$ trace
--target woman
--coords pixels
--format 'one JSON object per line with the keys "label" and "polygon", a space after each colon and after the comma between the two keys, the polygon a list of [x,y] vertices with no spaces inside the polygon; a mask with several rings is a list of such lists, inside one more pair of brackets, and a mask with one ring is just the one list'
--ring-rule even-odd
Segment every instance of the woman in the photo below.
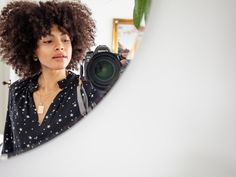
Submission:
{"label": "woman", "polygon": [[[87,98],[89,106],[92,107],[102,98],[97,96],[96,90],[87,82],[79,80],[79,76],[68,70],[77,69],[78,64],[85,54],[94,43],[95,25],[91,17],[91,13],[86,6],[78,2],[59,2],[55,1],[41,2],[18,1],[10,3],[2,10],[0,20],[0,53],[4,61],[11,66],[22,79],[18,80],[10,86],[9,95],[9,101],[4,136],[4,141],[2,153],[11,156],[18,154],[33,148],[49,140],[68,129],[82,118],[81,104],[77,99],[81,100]],[[78,88],[82,88],[81,92]]]}

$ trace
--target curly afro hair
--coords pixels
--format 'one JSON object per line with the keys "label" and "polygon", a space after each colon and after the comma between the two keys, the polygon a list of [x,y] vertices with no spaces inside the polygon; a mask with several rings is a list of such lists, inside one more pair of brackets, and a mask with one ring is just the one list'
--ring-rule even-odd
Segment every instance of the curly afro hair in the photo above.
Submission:
{"label": "curly afro hair", "polygon": [[18,76],[25,78],[30,77],[41,71],[41,67],[39,61],[36,62],[33,60],[35,51],[37,47],[37,41],[43,36],[50,34],[50,30],[53,24],[58,25],[60,30],[67,33],[70,37],[72,45],[72,59],[66,69],[78,69],[78,63],[85,55],[88,50],[94,45],[95,27],[95,23],[91,16],[91,11],[83,4],[78,1],[60,1],[52,0],[54,1],[40,2],[18,1],[12,2],[2,9],[0,19],[0,55],[3,61],[12,66]]}

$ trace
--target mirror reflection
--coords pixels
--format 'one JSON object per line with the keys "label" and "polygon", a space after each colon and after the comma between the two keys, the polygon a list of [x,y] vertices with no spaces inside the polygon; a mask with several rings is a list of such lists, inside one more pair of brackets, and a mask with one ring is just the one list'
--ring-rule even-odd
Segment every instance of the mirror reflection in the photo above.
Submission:
{"label": "mirror reflection", "polygon": [[80,120],[100,102],[104,96],[111,88],[127,65],[126,61],[129,49],[125,48],[121,49],[116,53],[111,51],[112,45],[112,24],[114,18],[132,19],[134,5],[134,1],[114,0],[86,0],[82,1],[16,1],[12,2],[8,1],[1,1],[0,38],[0,48],[1,60],[0,64],[1,74],[1,108],[3,108],[0,117],[0,150],[2,158],[8,158],[30,150],[46,142],[60,134],[71,127]]}

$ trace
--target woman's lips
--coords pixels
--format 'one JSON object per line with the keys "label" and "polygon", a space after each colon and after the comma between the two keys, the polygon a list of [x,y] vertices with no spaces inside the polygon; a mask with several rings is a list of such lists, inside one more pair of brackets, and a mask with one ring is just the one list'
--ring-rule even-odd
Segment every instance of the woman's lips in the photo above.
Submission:
{"label": "woman's lips", "polygon": [[57,56],[53,56],[52,59],[57,60],[62,60],[67,59],[67,56],[61,55],[55,55]]}

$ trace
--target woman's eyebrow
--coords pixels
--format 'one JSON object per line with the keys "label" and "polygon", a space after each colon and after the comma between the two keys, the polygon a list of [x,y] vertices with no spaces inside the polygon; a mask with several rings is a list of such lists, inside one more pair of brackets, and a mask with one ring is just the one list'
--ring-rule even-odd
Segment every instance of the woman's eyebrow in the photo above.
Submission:
{"label": "woman's eyebrow", "polygon": [[[65,35],[69,35],[65,32],[61,32],[60,34],[61,36]],[[51,35],[53,35],[52,33]]]}
{"label": "woman's eyebrow", "polygon": [[[48,34],[46,36],[42,36],[45,38],[46,37],[55,37],[55,35],[53,34]],[[68,35],[67,36],[69,35],[66,33],[61,33],[60,36]]]}

